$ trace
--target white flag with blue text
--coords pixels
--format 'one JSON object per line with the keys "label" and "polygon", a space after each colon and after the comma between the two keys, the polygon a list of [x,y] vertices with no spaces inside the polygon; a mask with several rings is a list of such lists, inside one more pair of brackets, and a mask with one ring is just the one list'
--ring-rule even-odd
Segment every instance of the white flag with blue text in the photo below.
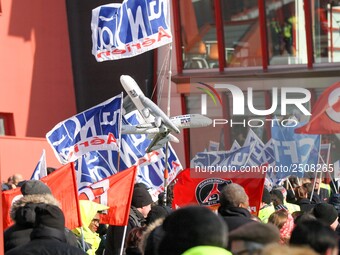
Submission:
{"label": "white flag with blue text", "polygon": [[228,151],[201,152],[197,153],[191,161],[191,168],[196,168],[196,167],[200,168],[213,167],[227,167],[230,169],[234,169],[238,170],[242,167],[249,165],[249,159],[251,155],[251,151],[253,146],[247,145],[233,151],[232,152]]}
{"label": "white flag with blue text", "polygon": [[53,129],[46,134],[46,138],[54,151],[55,155],[62,164],[75,161],[83,155],[91,151],[106,150],[111,150],[118,151],[119,149],[120,134],[122,101],[123,92],[121,94],[93,107],[57,124]]}
{"label": "white flag with blue text", "polygon": [[[168,182],[172,181],[182,169],[182,166],[176,154],[171,145],[169,145],[168,160],[165,159],[165,147],[146,154],[145,151],[151,141],[143,134],[123,134],[121,137],[121,143],[120,152],[114,151],[106,151],[102,150],[86,153],[76,164],[77,176],[78,184],[78,188],[81,189],[92,183],[124,170],[134,165],[138,165],[136,181],[144,183],[152,190],[151,194],[155,196],[159,193],[163,191],[164,177],[163,175],[166,164],[169,172]],[[138,112],[134,111],[123,117],[122,121],[124,125],[136,125],[142,123]],[[120,162],[118,162],[118,158],[120,158]]]}
{"label": "white flag with blue text", "polygon": [[135,56],[162,46],[171,43],[172,39],[170,19],[170,11],[169,0],[125,0],[122,4],[114,3],[100,6],[92,10],[92,18],[91,23],[93,47],[92,52],[98,62],[126,58]]}

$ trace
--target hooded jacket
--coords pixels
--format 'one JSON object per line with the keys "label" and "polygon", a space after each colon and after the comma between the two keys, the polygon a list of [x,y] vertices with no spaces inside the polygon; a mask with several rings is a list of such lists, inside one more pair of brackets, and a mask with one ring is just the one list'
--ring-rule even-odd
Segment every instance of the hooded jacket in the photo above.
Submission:
{"label": "hooded jacket", "polygon": [[251,216],[250,212],[246,209],[241,207],[231,207],[233,206],[224,207],[220,206],[218,210],[219,214],[223,217],[228,226],[229,231],[231,231],[249,222],[252,222]]}
{"label": "hooded jacket", "polygon": [[[124,228],[123,226],[119,226],[109,225],[107,233],[107,237],[105,247],[105,255],[113,255],[120,254],[122,238],[123,238]],[[145,225],[146,221],[146,220],[142,214],[138,211],[136,207],[132,206],[131,205],[128,223],[126,231],[127,235],[134,227],[141,227]]]}
{"label": "hooded jacket", "polygon": [[66,239],[65,232],[59,229],[40,225],[39,227],[35,227],[32,231],[30,235],[30,241],[25,244],[12,249],[5,253],[7,255],[35,255],[39,254],[64,255],[87,255],[84,251],[67,243],[66,244]]}
{"label": "hooded jacket", "polygon": [[82,226],[83,230],[81,233],[81,228],[77,228],[71,231],[80,238],[82,232],[83,232],[84,240],[85,242],[91,246],[86,252],[91,255],[95,255],[101,241],[101,238],[100,238],[98,233],[92,232],[89,228],[89,226],[92,220],[98,212],[99,211],[101,211],[109,209],[109,207],[92,201],[86,200],[80,200],[79,202],[82,224],[84,225]]}
{"label": "hooded jacket", "polygon": [[[14,202],[11,208],[10,215],[15,224],[5,230],[4,235],[4,248],[5,252],[20,245],[27,244],[30,240],[30,235],[33,229],[35,221],[35,209],[38,203],[50,204],[54,205],[59,206],[59,202],[50,194],[36,194],[34,195],[27,195]],[[67,237],[67,242],[73,246],[77,246],[76,239],[73,234],[65,230]]]}

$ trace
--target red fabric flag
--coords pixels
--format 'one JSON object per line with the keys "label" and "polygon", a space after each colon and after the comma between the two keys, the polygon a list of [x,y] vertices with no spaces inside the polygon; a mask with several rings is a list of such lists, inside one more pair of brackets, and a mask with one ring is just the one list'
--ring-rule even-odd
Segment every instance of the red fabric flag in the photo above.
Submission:
{"label": "red fabric flag", "polygon": [[79,200],[91,200],[101,204],[106,205],[110,207],[106,214],[102,214],[101,219],[101,223],[119,226],[126,226],[128,222],[129,214],[133,191],[137,168],[136,165],[132,167],[102,180],[92,184],[85,188],[80,191]]}
{"label": "red fabric flag", "polygon": [[340,82],[337,82],[326,89],[321,95],[314,106],[312,111],[312,115],[310,121],[305,125],[296,129],[295,128],[295,133],[310,134],[331,134],[340,133]]}
{"label": "red fabric flag", "polygon": [[[77,187],[73,162],[63,166],[49,175],[40,180],[50,187],[53,195],[61,204],[61,208],[65,216],[65,226],[71,229],[81,226],[81,220],[79,210],[79,205]],[[8,227],[13,224],[9,214],[12,203],[18,199],[22,198],[22,195],[19,187],[15,189],[2,192],[3,223],[4,229]]]}
{"label": "red fabric flag", "polygon": [[77,183],[75,173],[74,165],[72,162],[63,166],[40,180],[45,183],[51,190],[54,197],[61,203],[61,207],[65,217],[65,226],[70,229],[73,229],[82,225],[81,222],[78,197]]}
{"label": "red fabric flag", "polygon": [[10,210],[12,203],[21,198],[22,196],[22,192],[21,194],[20,188],[17,188],[9,190],[3,191],[2,192],[2,203],[3,223],[3,228],[4,230],[13,224],[13,222],[10,217]]}
{"label": "red fabric flag", "polygon": [[259,210],[260,204],[261,203],[265,177],[263,173],[259,173],[256,178],[246,178],[250,173],[225,174],[230,177],[219,178],[221,177],[203,178],[191,178],[190,173],[190,169],[185,169],[176,177],[173,193],[174,193],[173,206],[175,208],[182,207],[188,205],[202,205],[210,207],[215,211],[219,206],[219,200],[220,192],[225,185],[232,183],[236,183],[242,186],[245,190],[249,198],[249,204],[251,211],[251,213],[257,215]]}

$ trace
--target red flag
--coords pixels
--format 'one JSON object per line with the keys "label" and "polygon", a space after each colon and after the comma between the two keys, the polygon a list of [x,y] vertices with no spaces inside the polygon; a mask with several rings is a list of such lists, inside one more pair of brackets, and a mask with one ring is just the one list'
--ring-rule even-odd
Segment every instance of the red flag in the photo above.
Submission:
{"label": "red flag", "polygon": [[174,208],[190,205],[197,205],[197,204],[211,207],[212,209],[216,209],[220,206],[219,201],[220,192],[225,185],[232,183],[237,183],[243,187],[248,195],[250,208],[252,214],[258,214],[259,209],[262,198],[262,194],[264,185],[264,174],[262,173],[257,176],[260,178],[245,178],[250,173],[239,173],[230,175],[231,178],[224,177],[224,178],[217,177],[207,178],[191,178],[190,173],[190,169],[184,169],[177,177],[173,192],[174,193],[173,206]]}
{"label": "red flag", "polygon": [[[49,175],[40,180],[50,187],[52,194],[61,204],[61,208],[65,216],[65,226],[71,229],[81,226],[81,220],[79,210],[79,205],[77,187],[74,166],[72,162],[60,168]],[[8,227],[13,224],[9,214],[12,203],[21,198],[22,195],[19,187],[15,189],[2,192],[3,223],[4,229]]]}
{"label": "red flag", "polygon": [[312,134],[331,134],[340,133],[340,82],[337,82],[326,89],[321,95],[314,106],[312,111],[312,115],[310,121],[305,125],[296,129],[295,128],[295,133]]}
{"label": "red flag", "polygon": [[102,180],[92,184],[85,188],[80,191],[79,200],[91,200],[101,204],[106,205],[110,207],[107,213],[102,215],[101,219],[101,223],[119,226],[126,226],[128,222],[129,215],[135,179],[137,169],[136,165],[132,167]]}
{"label": "red flag", "polygon": [[51,190],[54,197],[61,203],[61,207],[65,217],[65,226],[69,228],[69,229],[73,229],[82,225],[81,222],[78,197],[77,183],[75,173],[74,165],[72,162],[63,166],[40,180],[45,183]]}
{"label": "red flag", "polygon": [[13,222],[11,218],[10,217],[10,210],[12,203],[21,198],[22,196],[22,194],[19,187],[14,189],[8,190],[2,192],[2,203],[3,223],[3,228],[4,230],[13,224]]}

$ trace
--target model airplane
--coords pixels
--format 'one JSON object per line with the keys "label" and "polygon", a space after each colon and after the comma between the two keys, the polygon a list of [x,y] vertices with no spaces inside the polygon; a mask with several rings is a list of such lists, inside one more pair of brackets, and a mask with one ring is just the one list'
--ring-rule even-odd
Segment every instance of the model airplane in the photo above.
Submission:
{"label": "model airplane", "polygon": [[[153,140],[152,141],[145,152],[149,152],[161,148],[168,142],[180,142],[177,138],[171,134],[172,131],[178,134],[180,133],[180,129],[185,128],[191,128],[204,127],[209,125],[213,122],[210,118],[197,114],[189,114],[172,117],[168,117],[155,103],[145,96],[133,78],[127,75],[122,75],[120,78],[121,83],[132,102],[144,119],[145,123],[133,126],[129,125],[122,125],[122,134],[147,134],[148,138]],[[124,99],[124,109],[125,105],[127,103]]]}

